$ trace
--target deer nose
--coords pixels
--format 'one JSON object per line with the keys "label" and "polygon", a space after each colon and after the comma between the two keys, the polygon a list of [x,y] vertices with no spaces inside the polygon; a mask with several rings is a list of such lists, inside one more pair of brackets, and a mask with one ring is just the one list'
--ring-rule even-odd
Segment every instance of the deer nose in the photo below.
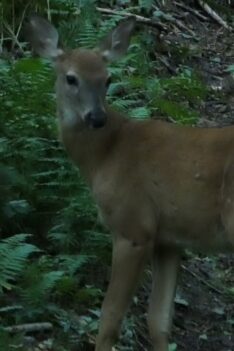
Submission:
{"label": "deer nose", "polygon": [[84,117],[85,121],[89,127],[95,128],[99,128],[103,127],[106,123],[107,117],[106,112],[101,109],[97,109],[99,110],[89,111]]}

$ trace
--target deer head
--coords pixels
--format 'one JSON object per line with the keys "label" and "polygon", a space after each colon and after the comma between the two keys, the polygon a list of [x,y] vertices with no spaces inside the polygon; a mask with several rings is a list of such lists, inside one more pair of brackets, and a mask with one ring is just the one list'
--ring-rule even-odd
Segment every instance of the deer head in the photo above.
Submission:
{"label": "deer head", "polygon": [[25,27],[25,33],[35,53],[42,57],[52,59],[55,63],[57,75],[56,88],[58,109],[58,113],[62,123],[69,126],[78,125],[81,127],[86,127],[99,128],[104,126],[108,118],[105,107],[105,98],[110,79],[106,66],[107,62],[117,59],[127,51],[132,33],[135,25],[135,19],[131,18],[120,23],[101,43],[98,47],[91,50],[84,49],[64,50],[58,47],[59,36],[57,30],[51,23],[37,15],[32,15]]}

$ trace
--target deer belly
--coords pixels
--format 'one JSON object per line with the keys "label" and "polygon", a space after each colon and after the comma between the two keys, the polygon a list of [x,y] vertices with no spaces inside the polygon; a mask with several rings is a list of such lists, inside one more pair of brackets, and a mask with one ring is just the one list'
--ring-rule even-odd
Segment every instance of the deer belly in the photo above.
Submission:
{"label": "deer belly", "polygon": [[181,216],[181,220],[178,216],[169,218],[168,216],[162,217],[159,223],[158,239],[161,245],[171,246],[175,246],[181,248],[188,248],[196,250],[205,252],[210,251],[214,252],[217,251],[223,251],[224,252],[229,251],[233,251],[233,243],[230,242],[228,235],[221,221],[218,216],[212,218],[197,217],[189,218],[185,216]]}

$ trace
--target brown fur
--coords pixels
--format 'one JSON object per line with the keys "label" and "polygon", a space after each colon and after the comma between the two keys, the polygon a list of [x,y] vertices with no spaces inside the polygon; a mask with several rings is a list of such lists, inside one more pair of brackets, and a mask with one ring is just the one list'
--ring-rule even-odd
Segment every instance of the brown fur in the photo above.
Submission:
{"label": "brown fur", "polygon": [[104,77],[107,76],[107,71],[106,67],[103,63],[103,59],[98,51],[93,51],[82,49],[74,49],[76,50],[69,51],[61,55],[56,63],[61,71],[66,72],[71,68],[75,69],[78,75],[86,80],[92,80],[99,79],[103,80]]}
{"label": "brown fur", "polygon": [[[99,130],[87,130],[82,132],[71,130],[67,132],[63,129],[63,138],[65,146],[75,162],[87,178],[105,218],[112,230],[116,230],[117,214],[121,216],[126,213],[127,221],[131,223],[142,217],[147,218],[145,212],[149,212],[156,218],[150,222],[148,230],[156,245],[175,245],[182,248],[188,246],[197,248],[201,250],[232,250],[234,240],[225,230],[226,209],[231,207],[226,204],[234,201],[234,193],[228,191],[232,178],[233,167],[232,162],[234,155],[234,127],[228,127],[220,129],[202,129],[190,127],[182,127],[154,120],[144,122],[128,120],[112,111],[108,111],[108,122],[104,128]],[[139,197],[143,200],[139,207]],[[133,217],[129,218],[130,208]]]}

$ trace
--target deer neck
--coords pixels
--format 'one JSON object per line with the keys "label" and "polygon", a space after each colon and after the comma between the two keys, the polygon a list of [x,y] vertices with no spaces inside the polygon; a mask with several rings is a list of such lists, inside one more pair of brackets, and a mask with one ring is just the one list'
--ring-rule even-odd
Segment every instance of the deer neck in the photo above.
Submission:
{"label": "deer neck", "polygon": [[91,185],[100,167],[111,154],[120,139],[122,127],[129,121],[127,118],[107,108],[107,122],[104,127],[96,129],[90,129],[82,124],[76,123],[69,125],[63,122],[62,114],[59,110],[59,117],[60,135],[63,143],[69,155],[85,177],[89,184]]}

